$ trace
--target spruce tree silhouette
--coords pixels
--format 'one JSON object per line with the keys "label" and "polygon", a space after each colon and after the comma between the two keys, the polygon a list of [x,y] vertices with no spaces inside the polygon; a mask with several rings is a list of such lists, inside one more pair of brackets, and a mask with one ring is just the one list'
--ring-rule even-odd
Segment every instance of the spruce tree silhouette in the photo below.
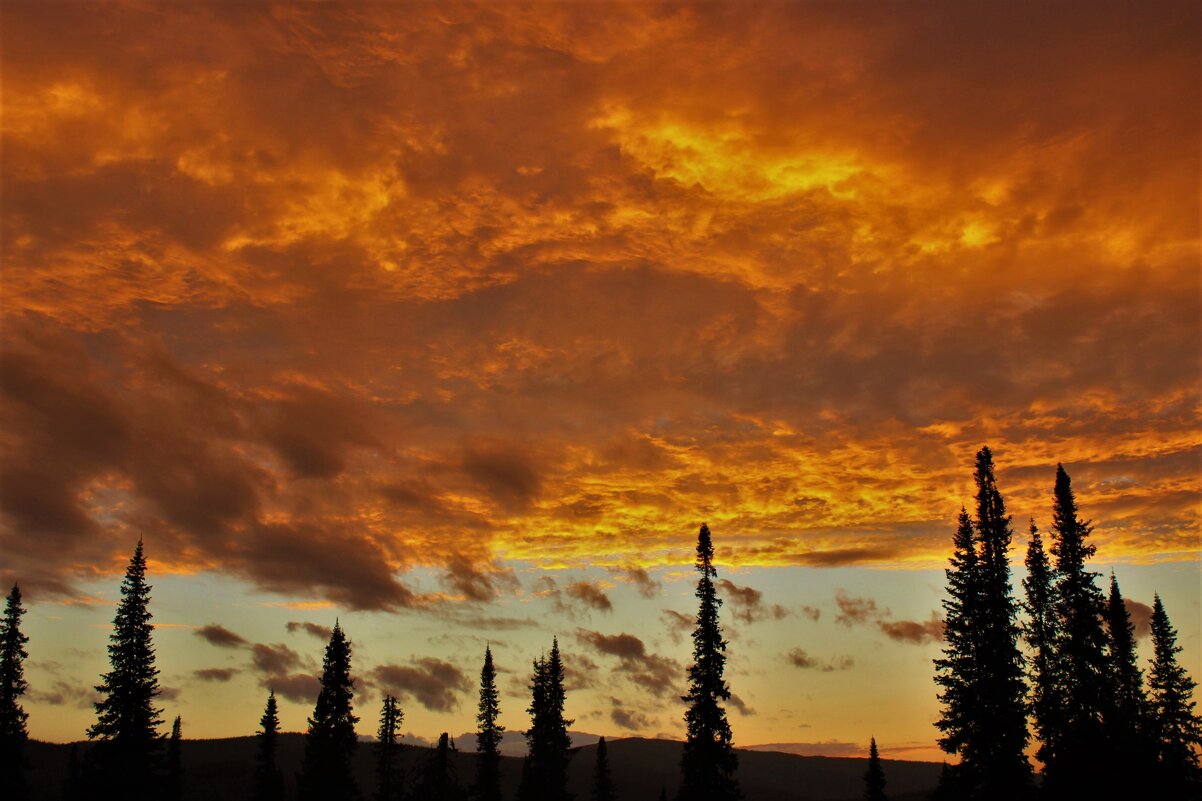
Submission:
{"label": "spruce tree silhouette", "polygon": [[1110,680],[1112,702],[1107,707],[1109,714],[1104,722],[1111,749],[1117,761],[1121,760],[1122,766],[1112,772],[1112,792],[1116,797],[1127,798],[1137,797],[1154,769],[1154,753],[1148,735],[1148,710],[1144,693],[1142,673],[1138,665],[1134,628],[1116,578],[1112,572],[1106,614],[1109,649]]}
{"label": "spruce tree silhouette", "polygon": [[184,775],[181,750],[182,744],[182,728],[181,717],[177,715],[173,721],[171,733],[168,739],[166,759],[166,776],[163,796],[166,801],[180,801],[182,796]]}
{"label": "spruce tree silhouette", "polygon": [[980,610],[979,618],[980,638],[978,689],[982,716],[976,728],[979,738],[966,746],[963,754],[979,782],[977,795],[984,800],[1013,801],[1029,794],[1033,772],[1023,750],[1028,742],[1026,691],[1023,657],[1018,645],[1020,631],[1017,621],[1018,603],[1014,600],[1010,577],[1009,551],[1012,537],[1009,517],[995,478],[992,454],[987,446],[978,451],[974,478],[977,488],[977,513],[974,524],[979,542]]}
{"label": "spruce tree silhouette", "polygon": [[501,801],[499,746],[505,729],[499,723],[499,693],[496,686],[496,673],[490,646],[487,646],[481,671],[477,720],[476,749],[477,753],[475,782],[472,793],[477,801]]}
{"label": "spruce tree silhouette", "polygon": [[941,689],[938,697],[944,708],[935,726],[943,733],[937,742],[943,750],[953,754],[962,752],[984,735],[979,729],[982,715],[978,690],[979,632],[977,622],[981,607],[979,565],[973,526],[967,511],[962,507],[953,541],[953,552],[946,570],[947,597],[942,603],[945,613],[943,658],[933,661],[936,669],[935,682]]}
{"label": "spruce tree silhouette", "polygon": [[681,758],[682,782],[677,794],[678,801],[731,801],[742,797],[736,775],[738,760],[732,746],[732,733],[722,702],[730,700],[731,694],[724,677],[727,644],[723,637],[719,619],[719,609],[722,603],[716,592],[714,582],[717,572],[713,565],[714,551],[710,530],[704,522],[699,529],[695,565],[700,577],[695,595],[700,601],[693,636],[693,664],[688,668],[689,683],[688,694],[681,698],[687,705],[685,714],[686,738]]}
{"label": "spruce tree silhouette", "polygon": [[597,743],[593,784],[590,797],[591,801],[616,801],[616,793],[609,765],[606,741],[604,737],[600,737]]}
{"label": "spruce tree silhouette", "polygon": [[350,675],[351,645],[337,621],[325,651],[320,688],[313,715],[309,718],[301,773],[298,779],[298,794],[301,801],[347,801],[358,798],[359,794],[352,771],[352,759],[358,742],[354,727],[358,720],[353,714],[354,685]]}
{"label": "spruce tree silhouette", "polygon": [[1080,518],[1069,476],[1062,465],[1058,465],[1055,477],[1051,552],[1055,559],[1053,603],[1057,620],[1055,646],[1056,694],[1060,704],[1056,731],[1049,737],[1052,747],[1047,749],[1044,773],[1044,789],[1052,794],[1072,791],[1088,796],[1109,792],[1114,755],[1110,753],[1103,726],[1111,696],[1106,634],[1103,627],[1106,600],[1094,581],[1098,574],[1088,570],[1086,562],[1095,554],[1096,547],[1087,541],[1093,526]]}
{"label": "spruce tree silhouette", "polygon": [[864,796],[865,801],[886,801],[887,797],[884,791],[886,784],[886,779],[880,759],[877,745],[873,736],[870,741],[869,763],[864,776],[865,789]]}
{"label": "spruce tree silhouette", "polygon": [[256,801],[283,801],[284,791],[282,774],[277,764],[277,749],[279,728],[278,707],[274,690],[270,690],[260,722],[261,731],[257,733],[257,748],[255,773],[252,797]]}
{"label": "spruce tree silhouette", "polygon": [[971,797],[963,788],[960,778],[959,766],[952,766],[944,761],[936,786],[928,797],[928,801],[968,801]]}
{"label": "spruce tree silhouette", "polygon": [[401,770],[399,746],[397,740],[399,728],[404,716],[399,707],[397,698],[386,694],[382,703],[380,723],[377,734],[376,753],[376,772],[377,788],[375,798],[379,801],[400,801],[403,795],[403,780]]}
{"label": "spruce tree silhouette", "polygon": [[1171,624],[1160,597],[1157,593],[1154,597],[1151,631],[1154,654],[1148,676],[1149,702],[1151,708],[1152,726],[1158,763],[1157,786],[1161,798],[1194,799],[1202,795],[1202,784],[1197,747],[1202,747],[1202,721],[1195,711],[1196,702],[1191,698],[1197,684],[1178,663],[1177,656],[1183,649],[1177,643],[1177,633]]}
{"label": "spruce tree silhouette", "polygon": [[448,734],[444,732],[440,736],[437,746],[432,751],[425,766],[413,798],[425,801],[460,801],[465,797],[458,781],[454,763],[451,757],[454,747],[450,742]]}
{"label": "spruce tree silhouette", "polygon": [[532,801],[570,801],[572,795],[567,792],[567,771],[571,755],[571,741],[567,728],[574,722],[564,717],[566,694],[564,684],[565,675],[557,638],[554,638],[550,654],[535,661],[530,685],[532,700],[528,711],[531,717],[531,728],[525,732],[528,748],[528,753],[518,797]]}
{"label": "spruce tree silhouette", "polygon": [[1025,564],[1028,575],[1023,581],[1026,598],[1024,605],[1028,618],[1023,634],[1032,654],[1030,666],[1032,718],[1035,732],[1041,743],[1037,756],[1046,763],[1054,752],[1056,736],[1062,727],[1059,696],[1055,683],[1057,674],[1055,650],[1057,638],[1057,618],[1053,604],[1053,573],[1039,532],[1032,518]]}
{"label": "spruce tree silhouette", "polygon": [[96,689],[102,697],[95,705],[98,720],[87,732],[89,738],[98,741],[89,753],[88,783],[99,797],[120,797],[129,801],[159,801],[158,783],[162,741],[156,729],[162,723],[161,710],[153,704],[159,689],[152,635],[153,627],[148,607],[151,587],[146,583],[147,562],[139,539],[120,589],[121,594],[108,647],[111,670],[103,675]]}
{"label": "spruce tree silhouette", "polygon": [[946,752],[959,754],[962,761],[954,773],[959,794],[984,801],[1014,801],[1030,794],[1032,771],[1023,750],[1028,740],[1026,724],[1027,707],[1023,657],[1018,645],[1017,607],[1010,580],[1009,551],[1012,534],[1003,499],[997,487],[991,450],[985,446],[977,453],[974,479],[976,486],[976,519],[970,521],[962,508],[947,576],[949,597],[945,601],[945,657],[935,661],[939,698],[944,707],[936,725],[942,733],[938,743]]}
{"label": "spruce tree silhouette", "polygon": [[21,630],[21,619],[25,611],[19,586],[15,582],[6,600],[3,618],[0,622],[0,787],[6,788],[6,796],[14,801],[22,801],[27,794],[25,745],[28,739],[27,728],[28,714],[19,701],[29,688],[24,676],[24,660],[29,658],[24,646],[30,640]]}

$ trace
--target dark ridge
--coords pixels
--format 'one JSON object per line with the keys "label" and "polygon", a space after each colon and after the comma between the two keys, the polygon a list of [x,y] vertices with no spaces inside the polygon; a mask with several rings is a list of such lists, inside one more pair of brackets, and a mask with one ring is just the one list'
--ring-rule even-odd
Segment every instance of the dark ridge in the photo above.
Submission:
{"label": "dark ridge", "polygon": [[[863,793],[863,776],[868,760],[861,758],[802,756],[775,752],[738,750],[739,775],[746,801],[859,801]],[[183,741],[184,801],[227,801],[247,797],[255,761],[255,737]],[[638,801],[655,797],[662,786],[672,795],[680,780],[681,741],[629,738],[608,741],[609,759],[619,801]],[[30,762],[30,801],[59,801],[67,774],[71,745],[30,741],[27,752]],[[936,784],[941,767],[938,763],[901,761],[882,759],[892,801],[917,801],[926,797]],[[303,734],[283,733],[279,735],[277,760],[285,778],[286,798],[293,799],[303,751]],[[568,789],[579,799],[589,798],[596,747],[592,745],[577,749],[570,765]],[[370,798],[374,787],[373,747],[364,741],[357,750],[354,771],[363,796]],[[401,760],[410,790],[417,770],[429,755],[430,748],[401,745]],[[521,770],[521,758],[501,757],[501,779],[505,798],[514,798]],[[461,751],[454,754],[460,778],[474,776],[474,753]],[[91,744],[83,742],[75,744],[82,758]]]}

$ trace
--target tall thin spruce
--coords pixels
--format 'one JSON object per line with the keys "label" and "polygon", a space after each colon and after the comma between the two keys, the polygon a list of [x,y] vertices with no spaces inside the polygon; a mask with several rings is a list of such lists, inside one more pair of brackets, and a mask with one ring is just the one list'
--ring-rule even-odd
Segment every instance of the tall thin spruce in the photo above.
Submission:
{"label": "tall thin spruce", "polygon": [[977,454],[974,476],[976,487],[976,517],[972,521],[962,508],[947,579],[944,657],[934,663],[943,711],[936,725],[942,733],[938,743],[946,752],[960,754],[960,764],[946,777],[955,781],[958,796],[981,801],[1013,801],[1027,797],[1031,790],[1032,770],[1023,751],[1028,740],[1025,665],[1018,643],[1017,607],[1010,580],[1009,550],[1012,538],[1010,519],[996,481],[991,451],[985,446]]}
{"label": "tall thin spruce", "polygon": [[477,801],[501,801],[502,796],[500,784],[500,757],[499,748],[505,729],[499,722],[499,694],[496,684],[496,672],[490,646],[486,646],[486,650],[481,671],[477,720],[476,747],[477,754],[474,796]]}
{"label": "tall thin spruce", "polygon": [[1024,629],[1024,636],[1030,651],[1031,707],[1034,731],[1040,742],[1038,757],[1046,763],[1054,758],[1056,736],[1060,729],[1060,697],[1056,689],[1055,650],[1057,635],[1057,618],[1053,604],[1053,572],[1039,532],[1032,518],[1030,524],[1028,545],[1025,562],[1027,576],[1023,581],[1026,599],[1027,622]]}
{"label": "tall thin spruce", "polygon": [[682,782],[677,794],[678,801],[731,801],[743,797],[736,777],[738,760],[732,745],[733,735],[722,703],[730,700],[731,694],[724,677],[727,645],[719,621],[719,610],[722,603],[715,590],[714,548],[709,527],[703,523],[699,529],[695,565],[700,577],[695,595],[700,601],[693,636],[693,662],[688,671],[689,683],[688,694],[681,698],[687,705],[685,714],[686,738],[681,758]]}
{"label": "tall thin spruce", "polygon": [[1111,573],[1106,615],[1109,650],[1108,656],[1112,698],[1104,724],[1112,752],[1121,755],[1121,769],[1112,772],[1110,793],[1119,798],[1134,798],[1139,796],[1148,776],[1153,773],[1155,759],[1149,732],[1148,708],[1143,685],[1143,675],[1138,665],[1134,628],[1116,577]]}
{"label": "tall thin spruce", "polygon": [[354,685],[350,675],[351,645],[337,621],[324,654],[320,689],[313,715],[309,718],[301,773],[297,780],[300,801],[351,801],[360,797],[352,770],[352,761],[357,745],[357,738],[354,727],[359,719],[353,715]]}
{"label": "tall thin spruce", "polygon": [[140,539],[124,576],[108,650],[111,666],[96,688],[102,699],[95,703],[97,721],[87,732],[89,738],[98,741],[89,754],[91,764],[87,780],[99,797],[121,797],[130,801],[147,801],[160,799],[159,779],[162,740],[156,728],[162,723],[161,710],[153,703],[160,692],[152,636],[153,628],[149,606],[151,586],[146,583],[147,563]]}
{"label": "tall thin spruce", "polygon": [[1018,605],[1013,595],[1009,560],[1012,532],[1004,501],[998,488],[990,448],[984,447],[978,452],[974,480],[977,486],[975,527],[979,548],[980,606],[977,620],[980,628],[976,686],[980,694],[979,719],[975,728],[978,737],[962,751],[979,780],[977,796],[984,801],[1014,801],[1029,795],[1032,782],[1032,770],[1023,750],[1028,742],[1025,663],[1018,644],[1020,630],[1017,620]]}
{"label": "tall thin spruce", "polygon": [[978,730],[981,717],[977,687],[978,675],[979,630],[976,625],[980,604],[979,564],[972,521],[967,511],[962,506],[953,540],[953,552],[946,570],[947,596],[942,603],[945,612],[943,657],[935,660],[935,682],[940,688],[938,698],[942,705],[941,718],[935,723],[941,734],[937,742],[948,754],[959,754],[982,736]]}
{"label": "tall thin spruce", "polygon": [[3,618],[0,622],[0,786],[7,788],[8,796],[15,801],[24,799],[27,791],[25,745],[28,738],[26,724],[28,715],[19,701],[29,688],[24,676],[24,660],[29,658],[24,646],[30,639],[21,632],[21,619],[25,611],[19,586],[15,582],[6,600]]}
{"label": "tall thin spruce", "polygon": [[382,702],[380,722],[377,733],[376,752],[376,777],[377,787],[375,797],[377,801],[399,801],[403,796],[403,777],[401,769],[398,739],[399,728],[404,717],[396,697],[386,694]]}
{"label": "tall thin spruce", "polygon": [[1057,465],[1053,492],[1052,555],[1055,559],[1053,601],[1056,619],[1055,641],[1055,692],[1060,704],[1056,717],[1056,730],[1044,733],[1055,746],[1046,753],[1043,788],[1049,794],[1078,793],[1089,797],[1105,794],[1112,785],[1112,771],[1118,755],[1111,752],[1103,723],[1112,699],[1107,656],[1107,637],[1103,627],[1106,600],[1096,583],[1097,574],[1087,567],[1097,548],[1088,540],[1093,525],[1080,518],[1070,478],[1062,465]]}

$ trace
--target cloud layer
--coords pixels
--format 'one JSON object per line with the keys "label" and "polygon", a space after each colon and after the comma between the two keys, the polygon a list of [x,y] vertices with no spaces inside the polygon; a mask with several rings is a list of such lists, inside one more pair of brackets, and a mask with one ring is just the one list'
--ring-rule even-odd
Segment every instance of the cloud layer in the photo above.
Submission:
{"label": "cloud layer", "polygon": [[[71,594],[79,580],[119,571],[140,534],[157,569],[224,571],[272,591],[364,609],[399,609],[450,598],[479,603],[515,588],[504,559],[548,567],[608,564],[649,594],[645,568],[688,561],[695,523],[706,518],[738,565],[932,564],[945,552],[976,446],[992,443],[1012,511],[1047,519],[1054,463],[1064,460],[1107,556],[1167,560],[1197,552],[1199,419],[1198,103],[1197,9],[1056,6],[1031,17],[984,4],[908,7],[884,18],[857,7],[680,5],[437,6],[20,4],[7,9],[3,44],[4,338],[0,362],[0,543],[8,570],[33,589]],[[566,603],[604,615],[612,600],[596,583],[562,587]],[[443,595],[416,594],[405,574],[421,566],[441,571]],[[900,639],[934,636],[892,624]]]}

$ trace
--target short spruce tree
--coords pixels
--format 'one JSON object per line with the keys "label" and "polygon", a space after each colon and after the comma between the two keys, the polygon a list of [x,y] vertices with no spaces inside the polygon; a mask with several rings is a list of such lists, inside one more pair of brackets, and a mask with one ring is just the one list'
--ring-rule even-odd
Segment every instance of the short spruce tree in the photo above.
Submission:
{"label": "short spruce tree", "polygon": [[355,726],[359,719],[353,714],[354,683],[350,675],[351,663],[351,644],[337,622],[325,651],[320,688],[313,714],[308,720],[301,774],[298,778],[298,790],[300,801],[351,801],[360,797],[352,770],[352,761],[357,745]]}

